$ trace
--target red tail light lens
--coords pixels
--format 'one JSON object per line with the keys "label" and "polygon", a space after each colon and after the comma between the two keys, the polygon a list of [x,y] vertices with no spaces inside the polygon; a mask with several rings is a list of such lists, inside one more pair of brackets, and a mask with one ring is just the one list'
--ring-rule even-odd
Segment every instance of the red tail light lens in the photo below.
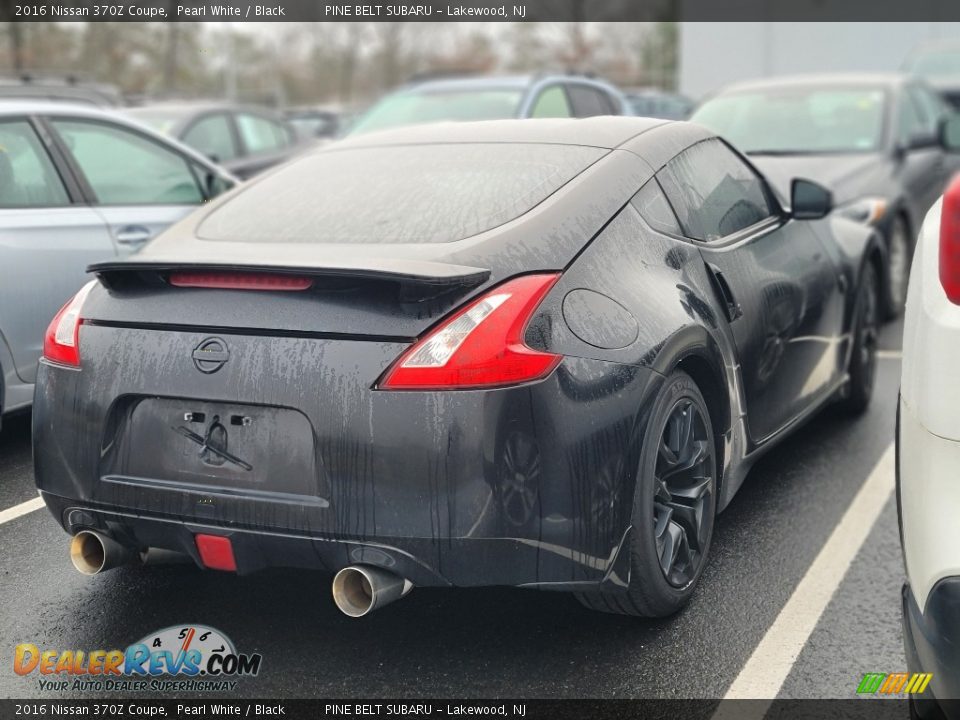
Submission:
{"label": "red tail light lens", "polygon": [[84,301],[97,281],[92,281],[87,284],[69,301],[60,309],[49,325],[44,338],[43,357],[50,362],[79,368],[80,363],[79,346],[79,328],[82,323],[81,311]]}
{"label": "red tail light lens", "polygon": [[404,353],[387,373],[380,387],[386,389],[460,389],[504,386],[540,379],[547,376],[560,362],[562,356],[535,350],[525,345],[523,338],[526,327],[536,308],[560,277],[559,273],[518,277],[494,288],[455,313]]}
{"label": "red tail light lens", "polygon": [[945,191],[941,208],[939,255],[939,274],[941,283],[948,298],[952,303],[960,305],[960,173],[951,182]]}
{"label": "red tail light lens", "polygon": [[277,291],[302,291],[310,288],[313,282],[312,278],[279,274],[239,272],[206,272],[185,271],[171,273],[169,277],[169,284],[179,287],[224,289]]}

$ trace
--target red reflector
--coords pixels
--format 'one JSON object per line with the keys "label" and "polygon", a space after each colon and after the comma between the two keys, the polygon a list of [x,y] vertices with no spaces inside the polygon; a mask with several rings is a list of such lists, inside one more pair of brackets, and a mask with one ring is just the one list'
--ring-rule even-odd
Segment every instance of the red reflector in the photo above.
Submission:
{"label": "red reflector", "polygon": [[194,539],[203,564],[206,568],[211,569],[236,572],[237,568],[230,539],[227,537],[202,534],[197,534]]}
{"label": "red reflector", "polygon": [[939,275],[941,283],[948,298],[953,304],[960,304],[960,173],[953,178],[945,192],[941,208],[939,247]]}
{"label": "red reflector", "polygon": [[279,274],[235,272],[200,272],[186,271],[170,273],[169,282],[172,286],[182,287],[247,290],[282,291],[301,291],[310,288],[314,281],[307,277]]}

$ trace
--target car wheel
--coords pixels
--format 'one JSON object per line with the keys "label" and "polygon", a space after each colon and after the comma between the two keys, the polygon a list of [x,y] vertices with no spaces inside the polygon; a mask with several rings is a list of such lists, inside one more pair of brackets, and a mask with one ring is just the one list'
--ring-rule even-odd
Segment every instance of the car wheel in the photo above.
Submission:
{"label": "car wheel", "polygon": [[675,371],[666,380],[655,402],[642,447],[635,493],[630,544],[631,573],[626,593],[579,593],[577,599],[592,609],[620,614],[650,617],[664,617],[679,611],[689,600],[705,565],[713,533],[716,504],[716,454],[712,425],[704,398],[692,378],[682,371]]}
{"label": "car wheel", "polygon": [[911,262],[911,246],[909,232],[905,219],[901,216],[897,216],[892,224],[888,241],[888,281],[886,285],[885,310],[886,319],[891,319],[901,315],[905,305]]}
{"label": "car wheel", "polygon": [[877,358],[877,340],[879,323],[878,292],[878,277],[874,265],[869,261],[864,269],[858,293],[853,334],[853,345],[848,368],[849,376],[847,394],[843,402],[844,408],[853,414],[862,414],[869,405],[873,390]]}

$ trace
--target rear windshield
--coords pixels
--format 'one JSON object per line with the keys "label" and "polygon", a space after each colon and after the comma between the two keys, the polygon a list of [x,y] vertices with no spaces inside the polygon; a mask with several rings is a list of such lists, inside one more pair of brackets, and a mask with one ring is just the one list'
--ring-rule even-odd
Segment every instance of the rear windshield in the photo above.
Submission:
{"label": "rear windshield", "polygon": [[253,184],[210,214],[199,226],[200,239],[247,242],[356,243],[436,243],[456,241],[496,227],[530,210],[608,151],[591,147],[539,144],[441,144],[366,148],[312,154]]}

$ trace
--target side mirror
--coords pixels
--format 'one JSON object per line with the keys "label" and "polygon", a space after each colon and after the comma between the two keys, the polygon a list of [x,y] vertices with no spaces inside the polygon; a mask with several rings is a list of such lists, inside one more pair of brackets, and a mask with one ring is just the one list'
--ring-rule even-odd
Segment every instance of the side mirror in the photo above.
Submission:
{"label": "side mirror", "polygon": [[941,121],[940,126],[940,134],[939,141],[941,146],[946,150],[950,152],[960,152],[960,114],[952,113]]}
{"label": "side mirror", "polygon": [[937,147],[941,145],[941,139],[937,133],[924,132],[920,132],[911,136],[906,146],[906,150],[916,150]]}
{"label": "side mirror", "polygon": [[833,208],[832,194],[830,190],[813,181],[799,178],[794,178],[791,184],[791,214],[793,218],[800,220],[813,220],[822,218],[829,214]]}

